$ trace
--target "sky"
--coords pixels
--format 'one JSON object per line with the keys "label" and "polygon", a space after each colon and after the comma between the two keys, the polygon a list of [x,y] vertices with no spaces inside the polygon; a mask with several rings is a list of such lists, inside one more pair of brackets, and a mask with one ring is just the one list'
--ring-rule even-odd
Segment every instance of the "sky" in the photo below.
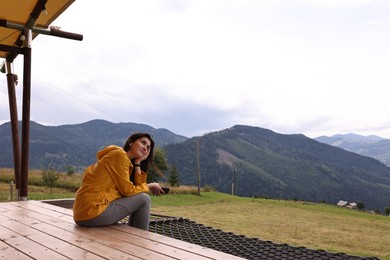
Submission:
{"label": "sky", "polygon": [[[145,124],[155,128],[165,128],[179,135],[193,137],[228,128],[238,124],[265,128],[281,134],[303,134],[311,138],[351,133],[363,135],[376,135],[390,139],[390,111],[389,107],[390,85],[390,1],[386,0],[151,0],[146,1],[124,0],[76,0],[52,25],[59,26],[65,31],[82,34],[83,42],[44,35],[35,38],[32,47],[32,75],[31,120],[46,125],[78,124],[95,119],[103,119],[112,122],[131,122]],[[10,120],[6,78],[5,74],[0,74],[0,124]],[[19,121],[21,117],[23,57],[17,57],[14,63],[15,72],[20,77],[17,92]]]}

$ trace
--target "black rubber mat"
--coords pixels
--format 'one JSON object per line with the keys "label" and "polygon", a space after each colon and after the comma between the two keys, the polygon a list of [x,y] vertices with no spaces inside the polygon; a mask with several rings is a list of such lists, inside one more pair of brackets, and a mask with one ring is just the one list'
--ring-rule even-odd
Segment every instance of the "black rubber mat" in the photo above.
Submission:
{"label": "black rubber mat", "polygon": [[362,257],[344,254],[345,253],[335,253],[322,250],[314,250],[303,247],[294,247],[287,244],[279,244],[268,241],[263,241],[256,238],[252,238],[227,232],[202,225],[188,219],[182,218],[162,216],[155,215],[150,222],[149,231],[191,243],[203,246],[247,259],[335,259],[380,259],[375,257]]}

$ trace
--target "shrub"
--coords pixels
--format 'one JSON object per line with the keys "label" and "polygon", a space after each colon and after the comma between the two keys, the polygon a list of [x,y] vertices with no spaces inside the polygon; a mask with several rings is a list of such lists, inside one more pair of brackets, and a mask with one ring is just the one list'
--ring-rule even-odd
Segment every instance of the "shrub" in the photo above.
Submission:
{"label": "shrub", "polygon": [[47,186],[50,188],[51,192],[52,190],[55,185],[55,184],[58,180],[60,176],[59,172],[54,169],[53,167],[49,167],[49,169],[43,171],[42,174],[42,178],[46,186]]}
{"label": "shrub", "polygon": [[75,170],[73,166],[68,166],[67,173],[68,176],[72,176],[74,174]]}
{"label": "shrub", "polygon": [[363,210],[365,208],[365,204],[362,202],[358,202],[357,205],[358,210]]}
{"label": "shrub", "polygon": [[205,185],[202,190],[205,192],[211,192],[215,191],[215,188],[209,185]]}
{"label": "shrub", "polygon": [[168,180],[171,186],[173,187],[177,186],[178,188],[180,185],[180,181],[176,166],[175,165],[171,165],[170,169],[170,173],[169,178]]}

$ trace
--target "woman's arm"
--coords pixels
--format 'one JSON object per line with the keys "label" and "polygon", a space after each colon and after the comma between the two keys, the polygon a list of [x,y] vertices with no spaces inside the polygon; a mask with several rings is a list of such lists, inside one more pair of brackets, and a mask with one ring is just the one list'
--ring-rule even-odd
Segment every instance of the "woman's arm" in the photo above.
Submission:
{"label": "woman's arm", "polygon": [[164,192],[159,184],[160,183],[151,183],[147,184],[149,188],[149,189],[152,193],[153,194],[157,196],[164,194],[166,192]]}
{"label": "woman's arm", "polygon": [[107,170],[115,184],[116,187],[122,196],[129,196],[137,194],[143,192],[147,192],[149,191],[148,187],[146,183],[146,175],[142,174],[136,173],[136,186],[130,180],[130,175],[129,171],[130,163],[126,153],[120,149],[118,149],[111,152],[105,156],[104,160],[107,160],[106,170]]}

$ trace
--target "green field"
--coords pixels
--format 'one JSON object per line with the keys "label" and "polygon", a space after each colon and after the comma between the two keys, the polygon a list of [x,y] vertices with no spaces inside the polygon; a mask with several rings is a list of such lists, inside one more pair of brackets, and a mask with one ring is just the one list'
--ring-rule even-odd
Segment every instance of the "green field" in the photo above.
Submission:
{"label": "green field", "polygon": [[[214,192],[201,192],[200,196],[196,195],[196,189],[192,187],[181,187],[179,188],[172,188],[169,194],[152,198],[152,213],[156,214],[188,218],[204,225],[241,235],[272,241],[276,243],[284,243],[294,246],[301,246],[313,249],[320,249],[330,251],[362,256],[375,256],[385,260],[390,260],[390,217],[372,214],[324,204],[316,204],[306,202],[245,198]],[[69,198],[74,196],[74,192],[65,189],[55,188],[51,191],[46,187],[30,185],[29,190],[29,199]],[[0,183],[0,200],[6,202],[9,198],[9,183]],[[73,177],[69,177],[73,183],[78,181]]]}
{"label": "green field", "polygon": [[201,196],[174,194],[153,198],[152,213],[173,216],[184,217],[214,228],[218,228],[228,232],[280,243],[285,243],[295,246],[302,246],[314,249],[321,249],[334,252],[341,252],[354,255],[365,256],[375,256],[384,259],[390,259],[390,218],[384,216],[371,214],[329,205],[290,201],[244,198],[213,192],[203,192]]}

